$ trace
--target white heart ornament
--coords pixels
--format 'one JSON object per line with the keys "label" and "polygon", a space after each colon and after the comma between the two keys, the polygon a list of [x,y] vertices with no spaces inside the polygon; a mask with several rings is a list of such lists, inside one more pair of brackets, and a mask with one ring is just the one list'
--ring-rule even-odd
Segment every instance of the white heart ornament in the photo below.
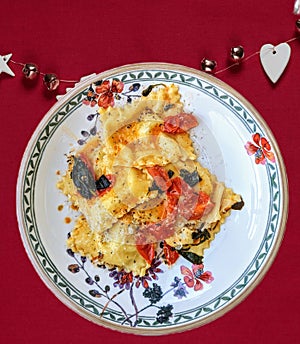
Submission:
{"label": "white heart ornament", "polygon": [[291,53],[291,47],[286,43],[282,43],[274,47],[272,44],[266,44],[261,47],[260,52],[260,57],[261,63],[265,72],[272,82],[276,83],[284,71],[289,61]]}

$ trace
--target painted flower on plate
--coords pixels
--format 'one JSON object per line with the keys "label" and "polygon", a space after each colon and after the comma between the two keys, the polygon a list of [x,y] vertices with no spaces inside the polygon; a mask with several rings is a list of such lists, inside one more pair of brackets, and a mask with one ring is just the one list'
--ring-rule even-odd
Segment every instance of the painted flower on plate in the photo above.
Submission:
{"label": "painted flower on plate", "polygon": [[149,282],[152,280],[157,280],[158,278],[157,274],[160,273],[164,272],[163,271],[159,266],[161,265],[161,261],[158,259],[154,259],[152,262],[151,267],[147,270],[145,275],[136,277],[136,281],[135,285],[138,289],[141,284],[145,289],[149,287]]}
{"label": "painted flower on plate", "polygon": [[116,94],[120,93],[123,91],[124,85],[121,81],[114,79],[113,79],[111,84],[109,80],[107,80],[103,81],[100,85],[96,86],[96,93],[99,94],[98,103],[99,106],[105,108],[105,109],[109,107],[110,106],[114,106],[115,93]]}
{"label": "painted flower on plate", "polygon": [[149,282],[154,280],[158,280],[158,278],[157,274],[163,272],[163,270],[159,268],[160,263],[162,262],[158,259],[154,259],[150,268],[148,268],[145,275],[143,276],[133,276],[132,272],[127,272],[123,270],[118,270],[115,268],[109,269],[110,273],[109,272],[109,277],[113,278],[115,282],[113,284],[114,287],[124,288],[128,290],[133,282],[135,283],[136,288],[139,288],[141,284],[146,290],[149,286]]}
{"label": "painted flower on plate", "polygon": [[184,283],[182,283],[181,279],[180,279],[176,276],[171,284],[171,287],[174,287],[174,293],[173,295],[179,299],[182,299],[183,297],[187,297],[188,292]]}
{"label": "painted flower on plate", "polygon": [[125,287],[125,289],[129,289],[133,280],[133,274],[130,272],[128,273],[123,270],[119,271],[118,272],[115,268],[110,271],[109,276],[113,278],[115,281],[113,284],[114,288],[115,287],[119,286],[121,289]]}
{"label": "painted flower on plate", "polygon": [[204,272],[203,270],[204,266],[203,264],[197,265],[193,264],[191,269],[190,269],[185,266],[181,266],[180,268],[181,272],[184,276],[184,281],[187,286],[187,287],[192,288],[196,291],[203,289],[203,282],[207,283],[211,283],[214,279],[211,272],[209,271]]}
{"label": "painted flower on plate", "polygon": [[172,309],[173,311],[173,306],[169,304],[166,306],[162,306],[157,313],[156,321],[161,324],[166,323],[170,320],[168,319],[173,316]]}
{"label": "painted flower on plate", "polygon": [[271,152],[271,147],[269,143],[266,138],[261,136],[259,133],[255,133],[252,137],[254,144],[252,142],[248,141],[245,146],[246,152],[247,150],[248,155],[254,155],[255,157],[255,163],[258,164],[263,164],[263,166],[266,162],[266,159],[274,163],[275,161],[275,156],[273,152]]}
{"label": "painted flower on plate", "polygon": [[86,105],[93,107],[97,104],[97,99],[99,96],[94,90],[92,86],[90,86],[87,93],[86,97],[83,99],[82,103]]}

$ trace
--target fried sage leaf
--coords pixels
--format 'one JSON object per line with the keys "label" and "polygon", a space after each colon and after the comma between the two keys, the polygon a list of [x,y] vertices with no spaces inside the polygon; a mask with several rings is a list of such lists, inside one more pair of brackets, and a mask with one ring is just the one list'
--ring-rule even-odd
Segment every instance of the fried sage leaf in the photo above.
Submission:
{"label": "fried sage leaf", "polygon": [[155,85],[150,85],[145,89],[142,91],[142,95],[145,97],[149,95],[155,87],[160,86],[165,86],[163,87],[167,86],[163,84],[153,84]]}
{"label": "fried sage leaf", "polygon": [[74,163],[72,173],[72,178],[73,182],[81,196],[87,199],[90,199],[96,195],[96,186],[94,178],[90,170],[83,160],[82,159],[77,157],[73,157],[74,161]]}
{"label": "fried sage leaf", "polygon": [[107,178],[105,175],[102,175],[96,182],[96,186],[97,190],[103,190],[107,188],[111,185],[111,183]]}
{"label": "fried sage leaf", "polygon": [[190,262],[194,264],[199,265],[203,263],[203,256],[200,256],[192,252],[189,252],[181,250],[177,252],[183,257]]}
{"label": "fried sage leaf", "polygon": [[182,169],[180,171],[180,175],[182,178],[188,185],[193,186],[195,185],[202,180],[197,171],[197,170],[192,171],[194,172],[189,172],[188,170]]}
{"label": "fried sage leaf", "polygon": [[241,201],[237,202],[231,206],[231,209],[236,210],[241,210],[243,208],[244,204],[244,202],[242,198],[241,197]]}
{"label": "fried sage leaf", "polygon": [[199,239],[200,239],[200,244],[210,239],[211,236],[208,230],[207,229],[203,229],[203,230],[195,232],[192,233],[192,237],[194,240]]}

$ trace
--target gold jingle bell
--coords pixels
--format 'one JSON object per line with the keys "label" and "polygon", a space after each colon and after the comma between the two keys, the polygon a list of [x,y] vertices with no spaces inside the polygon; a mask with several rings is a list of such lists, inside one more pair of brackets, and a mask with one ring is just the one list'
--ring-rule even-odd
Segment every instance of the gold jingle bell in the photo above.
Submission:
{"label": "gold jingle bell", "polygon": [[241,46],[235,46],[237,47],[232,47],[230,53],[231,59],[236,62],[240,62],[244,57],[244,48]]}
{"label": "gold jingle bell", "polygon": [[26,63],[23,68],[22,71],[24,75],[26,78],[31,80],[35,78],[39,73],[38,66],[32,63]]}
{"label": "gold jingle bell", "polygon": [[43,80],[45,85],[49,91],[53,91],[56,90],[59,85],[59,80],[56,75],[57,74],[47,73],[49,74],[45,74]]}
{"label": "gold jingle bell", "polygon": [[207,59],[205,58],[203,58],[201,62],[201,67],[203,71],[209,73],[213,73],[217,65],[216,61]]}

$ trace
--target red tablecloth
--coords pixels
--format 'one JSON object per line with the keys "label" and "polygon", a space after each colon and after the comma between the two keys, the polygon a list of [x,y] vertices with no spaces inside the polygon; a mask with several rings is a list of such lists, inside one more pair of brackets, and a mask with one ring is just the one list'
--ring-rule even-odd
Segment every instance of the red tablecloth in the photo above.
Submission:
{"label": "red tablecloth", "polygon": [[[143,62],[170,62],[198,68],[203,57],[217,60],[220,69],[228,65],[228,51],[233,45],[243,44],[247,56],[257,51],[266,43],[278,44],[294,36],[296,16],[292,14],[294,1],[253,0],[249,1],[157,0],[147,1],[118,0],[94,1],[12,1],[2,0],[0,7],[0,54],[13,53],[13,61],[35,62],[43,72],[55,72],[63,79],[77,79],[82,76],[130,63]],[[263,280],[245,301],[221,318],[200,328],[183,333],[154,339],[158,343],[170,341],[179,342],[199,341],[206,343],[297,343],[300,335],[299,317],[300,253],[298,209],[300,203],[297,141],[299,137],[300,91],[300,40],[289,43],[292,49],[291,59],[285,73],[276,85],[271,84],[261,69],[258,56],[248,60],[237,70],[230,70],[220,74],[219,78],[235,88],[257,108],[272,130],[282,151],[288,174],[290,190],[290,211],[284,240],[274,263]],[[46,91],[40,79],[29,83],[23,78],[20,66],[9,63],[17,76],[13,78],[4,74],[0,74],[1,152],[1,325],[0,337],[3,343],[121,343],[125,341],[136,341],[140,338],[111,331],[89,322],[68,309],[50,292],[37,275],[27,257],[20,238],[15,212],[15,188],[20,161],[28,140],[42,117],[55,102],[55,95]],[[144,343],[150,343],[154,338],[142,338]],[[66,84],[62,84],[58,90],[63,94]]]}

